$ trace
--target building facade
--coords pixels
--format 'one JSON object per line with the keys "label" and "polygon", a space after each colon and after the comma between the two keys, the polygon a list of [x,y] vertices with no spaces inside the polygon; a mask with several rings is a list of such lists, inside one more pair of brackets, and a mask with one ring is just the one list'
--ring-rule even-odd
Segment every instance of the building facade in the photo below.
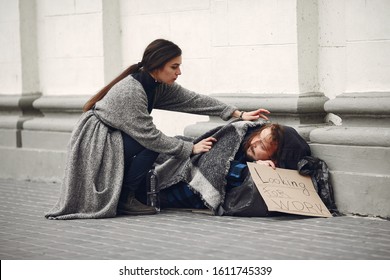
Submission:
{"label": "building facade", "polygon": [[[72,128],[80,115],[85,101],[129,65],[139,61],[147,44],[157,38],[170,39],[183,49],[182,75],[178,81],[181,85],[197,92],[214,96],[243,110],[266,108],[272,112],[270,120],[295,127],[310,144],[314,155],[326,161],[330,169],[338,208],[344,213],[390,217],[390,0],[149,0],[0,0],[0,178],[61,181],[66,157],[66,148]],[[153,115],[157,126],[168,135],[196,135],[222,122],[214,118],[154,110]]]}

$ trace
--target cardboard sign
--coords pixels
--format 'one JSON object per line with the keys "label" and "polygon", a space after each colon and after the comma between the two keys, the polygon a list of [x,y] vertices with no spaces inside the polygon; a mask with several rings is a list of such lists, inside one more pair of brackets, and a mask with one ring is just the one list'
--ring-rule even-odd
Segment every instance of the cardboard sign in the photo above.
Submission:
{"label": "cardboard sign", "polygon": [[274,169],[268,166],[248,162],[248,165],[252,178],[256,185],[267,206],[269,211],[275,211],[293,214],[324,217],[333,217],[322,201],[315,189],[310,176],[304,176],[299,174],[298,171],[278,168]]}

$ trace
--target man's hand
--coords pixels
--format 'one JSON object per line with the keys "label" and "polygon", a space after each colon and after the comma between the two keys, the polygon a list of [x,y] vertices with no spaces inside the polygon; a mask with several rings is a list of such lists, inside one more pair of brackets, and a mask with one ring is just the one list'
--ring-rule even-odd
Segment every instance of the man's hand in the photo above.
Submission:
{"label": "man's hand", "polygon": [[194,145],[192,150],[192,154],[199,154],[204,152],[208,152],[212,147],[213,143],[214,143],[217,141],[216,139],[212,137],[208,137],[195,144]]}
{"label": "man's hand", "polygon": [[271,160],[257,160],[256,163],[259,164],[260,164],[272,167],[274,169],[276,168],[275,163]]}

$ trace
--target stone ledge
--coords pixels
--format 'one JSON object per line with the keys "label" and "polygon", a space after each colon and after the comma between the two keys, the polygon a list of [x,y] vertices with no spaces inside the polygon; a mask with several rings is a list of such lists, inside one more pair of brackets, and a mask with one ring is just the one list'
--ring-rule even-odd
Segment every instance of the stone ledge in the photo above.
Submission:
{"label": "stone ledge", "polygon": [[[11,128],[1,129],[0,127],[0,146],[9,147],[20,147],[21,145],[21,140],[20,142],[21,137],[20,136],[20,130],[18,129]],[[0,126],[1,128],[1,123]]]}
{"label": "stone ledge", "polygon": [[315,144],[311,143],[310,145],[313,155],[323,160],[327,163],[331,174],[330,177],[334,190],[336,203],[340,212],[367,215],[381,216],[386,218],[390,217],[390,205],[388,202],[390,199],[390,161],[386,160],[390,157],[390,147],[357,146],[345,144]]}
{"label": "stone ledge", "polygon": [[310,143],[310,147],[314,156],[321,158],[328,164],[330,171],[354,172],[360,174],[366,173],[373,174],[390,176],[390,161],[386,160],[390,157],[390,147],[382,147],[360,146],[348,145],[320,144]]}
{"label": "stone ledge", "polygon": [[37,111],[33,109],[32,103],[42,95],[39,93],[30,93],[32,94],[16,95],[8,95],[0,94],[0,112],[16,112],[14,111],[22,112],[24,111],[37,113]]}
{"label": "stone ledge", "polygon": [[315,143],[338,145],[368,146],[390,147],[390,128],[380,127],[357,127],[335,126],[328,126],[326,127],[320,128],[312,130],[310,134],[310,142]]}
{"label": "stone ledge", "polygon": [[42,116],[41,112],[33,107],[33,102],[41,96],[38,92],[37,94],[15,95],[0,95],[0,128],[21,128],[22,124],[27,120],[38,116]]}
{"label": "stone ledge", "polygon": [[342,120],[342,126],[327,126],[313,130],[310,134],[311,148],[314,155],[322,159],[328,164],[335,192],[336,202],[341,212],[386,217],[390,217],[390,192],[389,188],[390,184],[390,142],[390,92],[364,92],[362,93],[345,93],[325,103],[324,107],[327,112],[338,115]]}
{"label": "stone ledge", "polygon": [[37,99],[33,102],[33,107],[39,110],[44,113],[51,112],[61,112],[76,113],[81,114],[83,105],[85,104],[90,97],[88,96],[42,96],[41,98]]}
{"label": "stone ledge", "polygon": [[21,130],[21,137],[22,141],[21,145],[23,148],[32,149],[50,150],[61,151],[66,151],[68,143],[70,139],[71,134],[70,132],[42,130],[43,131],[33,130]]}
{"label": "stone ledge", "polygon": [[[212,96],[225,103],[237,106],[240,110],[251,111],[260,108],[268,109],[271,113],[269,116],[270,121],[286,125],[293,126],[307,141],[311,130],[323,126],[326,113],[323,107],[328,98],[321,93],[307,93],[305,94],[243,94],[239,96],[236,94],[212,94]],[[184,131],[185,136],[198,136],[212,128],[225,123],[217,117],[210,117],[209,122],[199,122],[193,125],[187,126]]]}
{"label": "stone ledge", "polygon": [[334,99],[327,101],[324,106],[326,112],[335,114],[342,118],[343,125],[353,126],[390,127],[390,92],[362,92],[360,93],[345,93],[338,96]]}
{"label": "stone ledge", "polygon": [[222,94],[212,94],[211,96],[216,98],[228,104],[231,104],[236,106],[243,110],[247,110],[248,111],[260,108],[265,108],[269,110],[273,113],[286,114],[306,114],[325,115],[324,104],[328,99],[322,93],[312,92],[311,93],[299,94]]}
{"label": "stone ledge", "polygon": [[21,147],[22,143],[21,135],[21,131],[25,122],[34,118],[42,116],[41,112],[33,108],[32,104],[35,100],[41,96],[39,93],[32,93],[34,94],[14,95],[0,95],[0,146],[15,147]]}
{"label": "stone ledge", "polygon": [[35,118],[27,120],[23,125],[23,130],[35,131],[68,132],[70,133],[79,118],[79,114],[74,115],[66,114],[60,112],[57,114],[49,114],[44,117]]}
{"label": "stone ledge", "polygon": [[44,116],[39,118],[36,118],[26,121],[22,127],[26,130],[46,131],[55,132],[71,132],[75,124],[82,113],[82,107],[89,98],[88,96],[43,96],[33,102],[33,107],[42,112]]}
{"label": "stone ledge", "polygon": [[390,183],[390,176],[384,175],[379,175],[366,173],[364,174],[334,171],[330,173],[332,182],[337,182],[337,184],[333,183],[336,204],[340,212],[346,214],[357,214],[366,216],[376,216],[388,219],[390,216],[390,193],[389,189]]}
{"label": "stone ledge", "polygon": [[52,182],[61,182],[63,177],[66,158],[66,152],[64,151],[37,149],[15,148],[0,147],[0,153],[1,157],[0,166],[0,178],[9,178],[21,180],[28,180]]}

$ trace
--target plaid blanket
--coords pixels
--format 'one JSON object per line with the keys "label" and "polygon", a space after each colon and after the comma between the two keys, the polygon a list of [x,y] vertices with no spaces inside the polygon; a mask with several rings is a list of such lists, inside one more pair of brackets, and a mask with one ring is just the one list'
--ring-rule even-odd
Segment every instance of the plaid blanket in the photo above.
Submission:
{"label": "plaid blanket", "polygon": [[225,196],[225,187],[227,183],[226,177],[229,171],[231,161],[233,160],[244,138],[248,128],[263,125],[266,121],[261,119],[255,122],[247,121],[235,121],[223,126],[212,129],[194,140],[194,144],[203,139],[211,136],[217,139],[217,141],[209,152],[192,156],[187,159],[180,159],[173,157],[168,158],[162,163],[156,166],[156,169],[160,190],[170,187],[182,181],[188,184],[190,189],[201,197],[207,207],[217,213],[218,207],[223,204]]}

